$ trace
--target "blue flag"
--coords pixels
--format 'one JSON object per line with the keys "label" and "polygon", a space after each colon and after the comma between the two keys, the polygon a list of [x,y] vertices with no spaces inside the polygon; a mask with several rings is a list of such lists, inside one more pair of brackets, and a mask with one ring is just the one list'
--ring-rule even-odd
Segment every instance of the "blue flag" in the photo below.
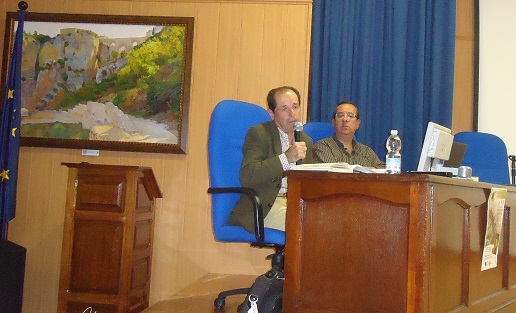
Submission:
{"label": "blue flag", "polygon": [[21,109],[21,68],[23,37],[23,29],[26,10],[18,10],[18,24],[13,47],[13,51],[9,63],[8,75],[5,90],[3,105],[1,111],[2,118],[0,126],[0,208],[1,212],[0,221],[1,239],[4,240],[7,236],[6,226],[9,221],[14,218],[16,205],[17,179],[19,152],[20,141]]}

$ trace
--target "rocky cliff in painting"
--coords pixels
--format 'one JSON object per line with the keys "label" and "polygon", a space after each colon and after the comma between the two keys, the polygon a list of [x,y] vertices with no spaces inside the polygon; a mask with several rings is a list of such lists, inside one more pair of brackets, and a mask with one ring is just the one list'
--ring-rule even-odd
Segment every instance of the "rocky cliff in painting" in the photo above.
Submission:
{"label": "rocky cliff in painting", "polygon": [[[22,106],[30,111],[37,109],[45,110],[54,109],[59,102],[60,98],[65,91],[75,92],[89,82],[99,77],[107,76],[102,74],[109,68],[113,74],[115,68],[120,66],[121,62],[114,58],[113,47],[116,40],[103,39],[90,31],[78,29],[62,29],[61,34],[42,43],[33,38],[24,38],[22,70],[23,92]],[[122,51],[129,52],[134,46],[130,45],[118,45],[119,51],[115,54],[119,56]],[[133,39],[134,45],[141,43],[149,37]]]}
{"label": "rocky cliff in painting", "polygon": [[[78,124],[88,131],[86,139],[123,140],[130,138],[135,141],[177,143],[177,128],[180,115],[182,56],[183,33],[176,29],[169,30],[165,27],[153,37],[150,33],[144,38],[109,38],[101,37],[91,31],[73,28],[61,29],[60,34],[53,38],[36,34],[25,34],[23,50],[22,71],[22,135],[27,136],[37,136],[34,125],[40,123],[53,125],[60,124],[58,130],[64,124]],[[173,44],[175,48],[165,52],[160,51],[164,44]],[[96,116],[92,112],[105,112]],[[154,37],[159,37],[158,41],[152,41]],[[121,123],[122,119],[131,122]],[[73,115],[74,119],[65,118]],[[116,120],[108,117],[117,116]],[[86,133],[78,136],[86,137]],[[150,133],[140,133],[146,130]]]}

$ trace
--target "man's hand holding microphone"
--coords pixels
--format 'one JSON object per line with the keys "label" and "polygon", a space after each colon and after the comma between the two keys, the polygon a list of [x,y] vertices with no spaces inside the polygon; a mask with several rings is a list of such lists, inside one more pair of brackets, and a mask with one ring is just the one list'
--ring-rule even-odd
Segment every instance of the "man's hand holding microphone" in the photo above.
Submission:
{"label": "man's hand holding microphone", "polygon": [[290,164],[291,163],[296,162],[296,164],[301,164],[301,160],[305,158],[307,150],[306,143],[301,140],[301,133],[303,129],[303,124],[300,122],[296,122],[294,126],[294,139],[295,141],[289,149],[285,153],[286,156]]}

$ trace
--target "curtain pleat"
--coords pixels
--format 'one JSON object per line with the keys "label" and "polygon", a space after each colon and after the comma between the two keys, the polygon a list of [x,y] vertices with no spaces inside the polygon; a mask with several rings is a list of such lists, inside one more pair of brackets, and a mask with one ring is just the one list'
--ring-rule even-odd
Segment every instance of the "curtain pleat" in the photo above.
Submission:
{"label": "curtain pleat", "polygon": [[442,0],[369,0],[365,1],[347,0],[314,0],[313,11],[310,91],[309,100],[309,121],[330,121],[333,110],[337,103],[343,100],[350,100],[358,105],[362,122],[356,136],[357,140],[371,147],[383,159],[385,154],[385,141],[391,129],[397,129],[402,139],[402,167],[404,171],[416,169],[427,123],[431,121],[451,128],[453,96],[456,1]]}

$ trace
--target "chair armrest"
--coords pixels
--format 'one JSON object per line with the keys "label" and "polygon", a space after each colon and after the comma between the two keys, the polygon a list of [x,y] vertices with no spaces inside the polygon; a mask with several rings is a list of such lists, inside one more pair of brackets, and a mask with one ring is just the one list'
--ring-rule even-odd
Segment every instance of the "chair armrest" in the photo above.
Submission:
{"label": "chair armrest", "polygon": [[255,235],[257,242],[262,243],[264,242],[264,224],[263,207],[257,192],[254,189],[246,187],[223,187],[219,188],[208,188],[208,193],[213,194],[230,193],[234,193],[243,194],[249,197],[253,205]]}

